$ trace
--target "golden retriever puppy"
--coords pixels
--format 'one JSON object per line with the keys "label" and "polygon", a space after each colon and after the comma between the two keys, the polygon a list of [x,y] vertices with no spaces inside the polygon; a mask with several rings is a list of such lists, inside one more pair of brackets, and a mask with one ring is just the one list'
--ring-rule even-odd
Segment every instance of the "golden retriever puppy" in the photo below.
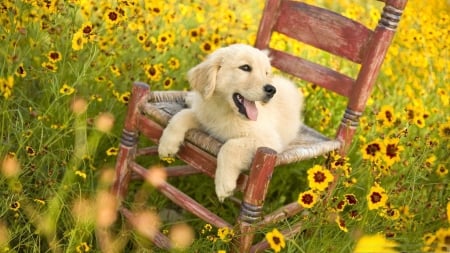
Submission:
{"label": "golden retriever puppy", "polygon": [[174,116],[166,127],[160,140],[158,151],[161,158],[171,157],[177,153],[187,131],[193,128],[200,128],[224,142],[217,157],[217,168],[215,176],[215,189],[220,202],[232,195],[236,187],[236,180],[241,172],[248,169],[257,148],[262,146],[271,148],[278,152],[282,151],[296,136],[301,124],[300,115],[304,98],[295,85],[286,79],[272,76],[272,69],[269,58],[265,52],[250,46],[241,44],[236,44],[216,50],[208,56],[205,61],[191,69],[188,73],[188,80],[191,86],[192,90],[187,99],[190,107],[181,111]]}

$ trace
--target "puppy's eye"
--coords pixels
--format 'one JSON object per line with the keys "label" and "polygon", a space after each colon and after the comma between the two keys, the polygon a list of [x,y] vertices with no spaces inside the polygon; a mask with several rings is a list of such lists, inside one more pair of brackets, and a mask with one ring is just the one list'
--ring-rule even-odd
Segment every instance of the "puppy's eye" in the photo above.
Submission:
{"label": "puppy's eye", "polygon": [[250,66],[247,64],[243,65],[238,68],[240,69],[247,72],[251,72],[252,70],[251,66]]}

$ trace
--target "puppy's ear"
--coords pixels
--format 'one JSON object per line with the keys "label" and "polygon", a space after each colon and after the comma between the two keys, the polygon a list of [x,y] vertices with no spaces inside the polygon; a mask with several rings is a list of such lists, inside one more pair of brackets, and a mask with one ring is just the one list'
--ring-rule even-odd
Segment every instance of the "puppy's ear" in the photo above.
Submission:
{"label": "puppy's ear", "polygon": [[264,50],[260,50],[269,58],[269,61],[272,61],[272,56],[271,58],[270,50],[268,49],[262,49]]}
{"label": "puppy's ear", "polygon": [[213,94],[216,84],[217,73],[220,67],[220,63],[216,57],[210,56],[204,61],[190,70],[187,76],[192,89],[200,92],[204,98],[208,98]]}

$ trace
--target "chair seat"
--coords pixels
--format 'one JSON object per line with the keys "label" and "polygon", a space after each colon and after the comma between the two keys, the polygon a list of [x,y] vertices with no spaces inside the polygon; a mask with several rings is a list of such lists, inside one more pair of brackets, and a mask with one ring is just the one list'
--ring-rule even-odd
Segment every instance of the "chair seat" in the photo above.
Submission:
{"label": "chair seat", "polygon": [[[320,156],[340,148],[342,143],[337,140],[328,138],[319,132],[306,125],[302,125],[297,136],[285,150],[277,155],[276,165],[288,164]],[[142,112],[155,121],[163,127],[167,125],[172,116],[181,110],[187,107],[185,99],[188,92],[178,91],[158,91],[156,92],[151,92],[148,98],[148,103],[141,105]],[[223,143],[211,136],[205,132],[198,129],[191,129],[186,135],[186,140],[216,157]]]}

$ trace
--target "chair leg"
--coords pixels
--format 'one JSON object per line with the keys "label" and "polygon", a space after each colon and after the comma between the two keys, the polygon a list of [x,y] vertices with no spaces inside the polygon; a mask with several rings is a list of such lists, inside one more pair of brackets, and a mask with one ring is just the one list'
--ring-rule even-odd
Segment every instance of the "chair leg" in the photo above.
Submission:
{"label": "chair leg", "polygon": [[116,173],[112,189],[112,193],[120,200],[124,198],[127,190],[131,175],[131,171],[128,166],[129,161],[134,158],[137,142],[138,132],[136,124],[139,111],[139,105],[146,97],[149,91],[149,86],[143,83],[137,82],[133,84],[132,95],[128,105],[128,108],[124,127],[115,169]]}
{"label": "chair leg", "polygon": [[262,211],[264,202],[271,177],[275,166],[276,158],[276,153],[274,150],[263,147],[258,149],[253,160],[253,163],[249,175],[248,183],[244,193],[240,215],[237,222],[240,233],[237,243],[239,246],[239,252],[249,252],[252,245],[255,230],[257,229],[255,225],[262,217]]}

